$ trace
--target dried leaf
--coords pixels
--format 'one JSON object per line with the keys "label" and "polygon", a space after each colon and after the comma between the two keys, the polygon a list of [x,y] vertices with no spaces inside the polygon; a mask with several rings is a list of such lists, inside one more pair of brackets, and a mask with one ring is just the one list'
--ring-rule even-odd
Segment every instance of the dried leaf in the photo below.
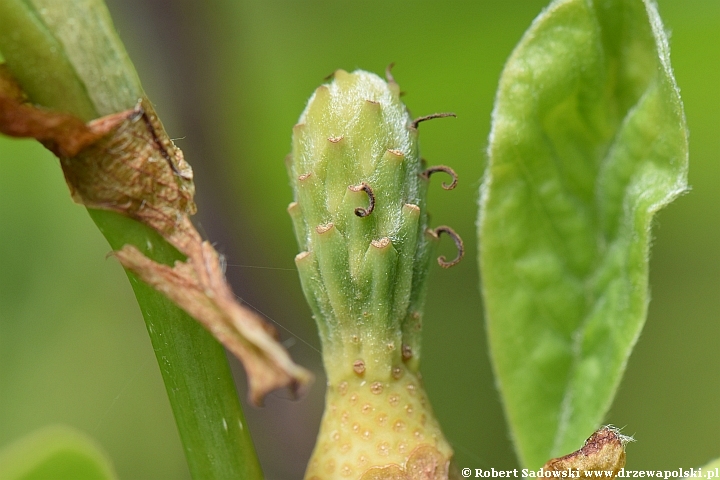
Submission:
{"label": "dried leaf", "polygon": [[277,340],[277,332],[253,312],[238,303],[225,279],[218,254],[208,242],[204,242],[188,217],[195,212],[193,175],[181,152],[168,137],[148,100],[143,98],[134,109],[103,117],[86,124],[72,115],[40,109],[24,102],[22,91],[4,69],[0,68],[0,133],[18,137],[31,137],[40,141],[58,156],[73,199],[89,208],[112,210],[144,223],[160,233],[167,241],[187,257],[187,262],[178,262],[172,267],[154,262],[129,244],[116,253],[123,266],[163,293],[197,320],[242,361],[248,375],[251,401],[258,405],[270,390],[287,386],[295,393],[311,381],[311,374],[295,364]]}
{"label": "dried leaf", "polygon": [[60,157],[62,169],[74,200],[90,208],[113,210],[131,217],[154,228],[166,238],[174,233],[182,216],[194,215],[196,208],[193,200],[194,190],[192,169],[185,161],[181,151],[169,140],[150,103],[145,99],[138,104],[133,115],[126,118],[112,134],[83,150],[75,158]]}
{"label": "dried leaf", "polygon": [[0,64],[0,95],[20,101],[26,101],[26,96],[22,89],[14,78],[5,64]]}
{"label": "dried leaf", "polygon": [[114,129],[128,117],[135,113],[131,110],[108,116],[86,124],[74,116],[59,112],[55,112],[35,107],[24,103],[22,92],[3,67],[0,71],[0,132],[9,136],[35,138],[58,156],[72,157],[78,154],[83,149],[96,142]]}
{"label": "dried leaf", "polygon": [[625,465],[626,459],[625,446],[632,438],[620,434],[616,427],[606,426],[598,430],[587,440],[582,448],[568,455],[548,461],[542,468],[546,471],[571,471],[580,474],[575,478],[586,478],[595,476],[589,472],[613,472],[607,475],[603,474],[602,478],[615,478],[617,474]]}
{"label": "dried leaf", "polygon": [[217,253],[208,242],[202,242],[189,221],[185,217],[183,228],[176,230],[183,233],[171,238],[177,242],[172,244],[188,257],[187,262],[176,262],[174,267],[159,264],[147,258],[134,247],[129,244],[115,254],[124,267],[134,272],[144,281],[160,291],[195,318],[241,360],[248,374],[251,402],[261,404],[263,397],[270,391],[287,385],[295,392],[311,380],[311,375],[305,370],[293,363],[285,349],[281,347],[276,338],[276,331],[253,312],[237,303],[233,294],[225,280]]}

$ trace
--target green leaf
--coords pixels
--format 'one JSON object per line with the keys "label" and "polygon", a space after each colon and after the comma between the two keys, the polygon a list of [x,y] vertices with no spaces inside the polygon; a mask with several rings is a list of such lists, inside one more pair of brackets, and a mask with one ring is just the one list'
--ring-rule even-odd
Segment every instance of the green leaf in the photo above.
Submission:
{"label": "green leaf", "polygon": [[[702,467],[703,475],[708,475],[708,472],[712,471],[714,474],[714,478],[718,478],[718,473],[720,473],[720,457],[710,462]],[[684,477],[687,478],[693,478],[691,477]]]}
{"label": "green leaf", "polygon": [[113,480],[117,478],[107,457],[96,442],[77,430],[64,426],[53,426],[44,428],[31,434],[0,450],[0,478],[4,480]]}
{"label": "green leaf", "polygon": [[491,355],[518,454],[524,465],[536,469],[549,459],[576,450],[599,425],[609,407],[646,316],[648,300],[648,258],[652,215],[686,189],[687,159],[687,134],[682,105],[670,66],[667,38],[653,2],[638,0],[561,0],[553,2],[532,24],[506,64],[498,89],[489,148],[489,164],[481,191],[479,230],[481,245],[480,261]]}

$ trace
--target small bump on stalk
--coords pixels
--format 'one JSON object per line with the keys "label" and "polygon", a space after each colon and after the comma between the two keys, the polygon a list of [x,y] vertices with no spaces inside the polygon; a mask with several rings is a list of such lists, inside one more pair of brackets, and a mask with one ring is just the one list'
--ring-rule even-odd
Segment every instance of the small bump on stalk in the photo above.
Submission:
{"label": "small bump on stalk", "polygon": [[403,360],[410,360],[413,356],[413,351],[411,346],[405,343],[402,347],[402,354]]}
{"label": "small bump on stalk", "polygon": [[361,359],[357,359],[353,364],[353,371],[358,375],[363,375],[365,371],[365,362]]}
{"label": "small bump on stalk", "polygon": [[377,395],[381,394],[383,391],[384,387],[382,383],[383,382],[376,381],[371,384],[370,389],[372,394]]}

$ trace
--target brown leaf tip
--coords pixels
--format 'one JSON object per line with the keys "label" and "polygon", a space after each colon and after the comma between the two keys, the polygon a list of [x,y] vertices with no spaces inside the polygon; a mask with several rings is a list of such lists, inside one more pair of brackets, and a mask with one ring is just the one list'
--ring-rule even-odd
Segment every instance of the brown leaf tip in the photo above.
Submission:
{"label": "brown leaf tip", "polygon": [[381,249],[388,247],[391,243],[390,239],[387,237],[383,237],[380,239],[371,241],[371,245],[376,248]]}
{"label": "brown leaf tip", "polygon": [[295,260],[296,262],[300,262],[311,255],[311,253],[307,251],[303,251],[296,255]]}
{"label": "brown leaf tip", "polygon": [[586,455],[590,455],[601,450],[608,445],[619,445],[624,448],[627,443],[635,441],[633,437],[627,436],[621,434],[619,429],[613,426],[609,425],[603,427],[597,431],[590,437],[586,441],[584,445],[580,450],[582,452]]}
{"label": "brown leaf tip", "polygon": [[322,235],[330,231],[334,228],[334,225],[331,221],[330,223],[318,225],[316,229],[317,234]]}
{"label": "brown leaf tip", "polygon": [[555,471],[574,470],[580,472],[602,471],[611,472],[613,479],[618,471],[624,467],[626,459],[625,446],[628,442],[635,441],[632,437],[622,435],[618,429],[612,426],[604,426],[587,439],[582,448],[565,456],[550,460],[542,469],[548,471]]}
{"label": "brown leaf tip", "polygon": [[420,213],[420,207],[414,204],[404,204],[403,209],[409,212],[415,213],[418,214]]}

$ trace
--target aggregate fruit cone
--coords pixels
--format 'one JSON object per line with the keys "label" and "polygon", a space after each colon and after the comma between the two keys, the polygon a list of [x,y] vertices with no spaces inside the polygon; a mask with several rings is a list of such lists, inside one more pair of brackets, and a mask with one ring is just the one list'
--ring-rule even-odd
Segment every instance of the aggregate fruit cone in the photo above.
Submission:
{"label": "aggregate fruit cone", "polygon": [[362,70],[350,73],[340,70],[335,73],[331,82],[316,89],[293,132],[293,153],[288,159],[288,168],[295,199],[289,207],[301,253],[295,257],[303,289],[319,328],[328,383],[325,410],[316,446],[306,473],[306,479],[447,479],[453,453],[432,412],[418,373],[425,280],[439,232],[451,229],[428,230],[426,200],[429,171],[423,171],[418,149],[417,128],[399,97],[399,85]]}

